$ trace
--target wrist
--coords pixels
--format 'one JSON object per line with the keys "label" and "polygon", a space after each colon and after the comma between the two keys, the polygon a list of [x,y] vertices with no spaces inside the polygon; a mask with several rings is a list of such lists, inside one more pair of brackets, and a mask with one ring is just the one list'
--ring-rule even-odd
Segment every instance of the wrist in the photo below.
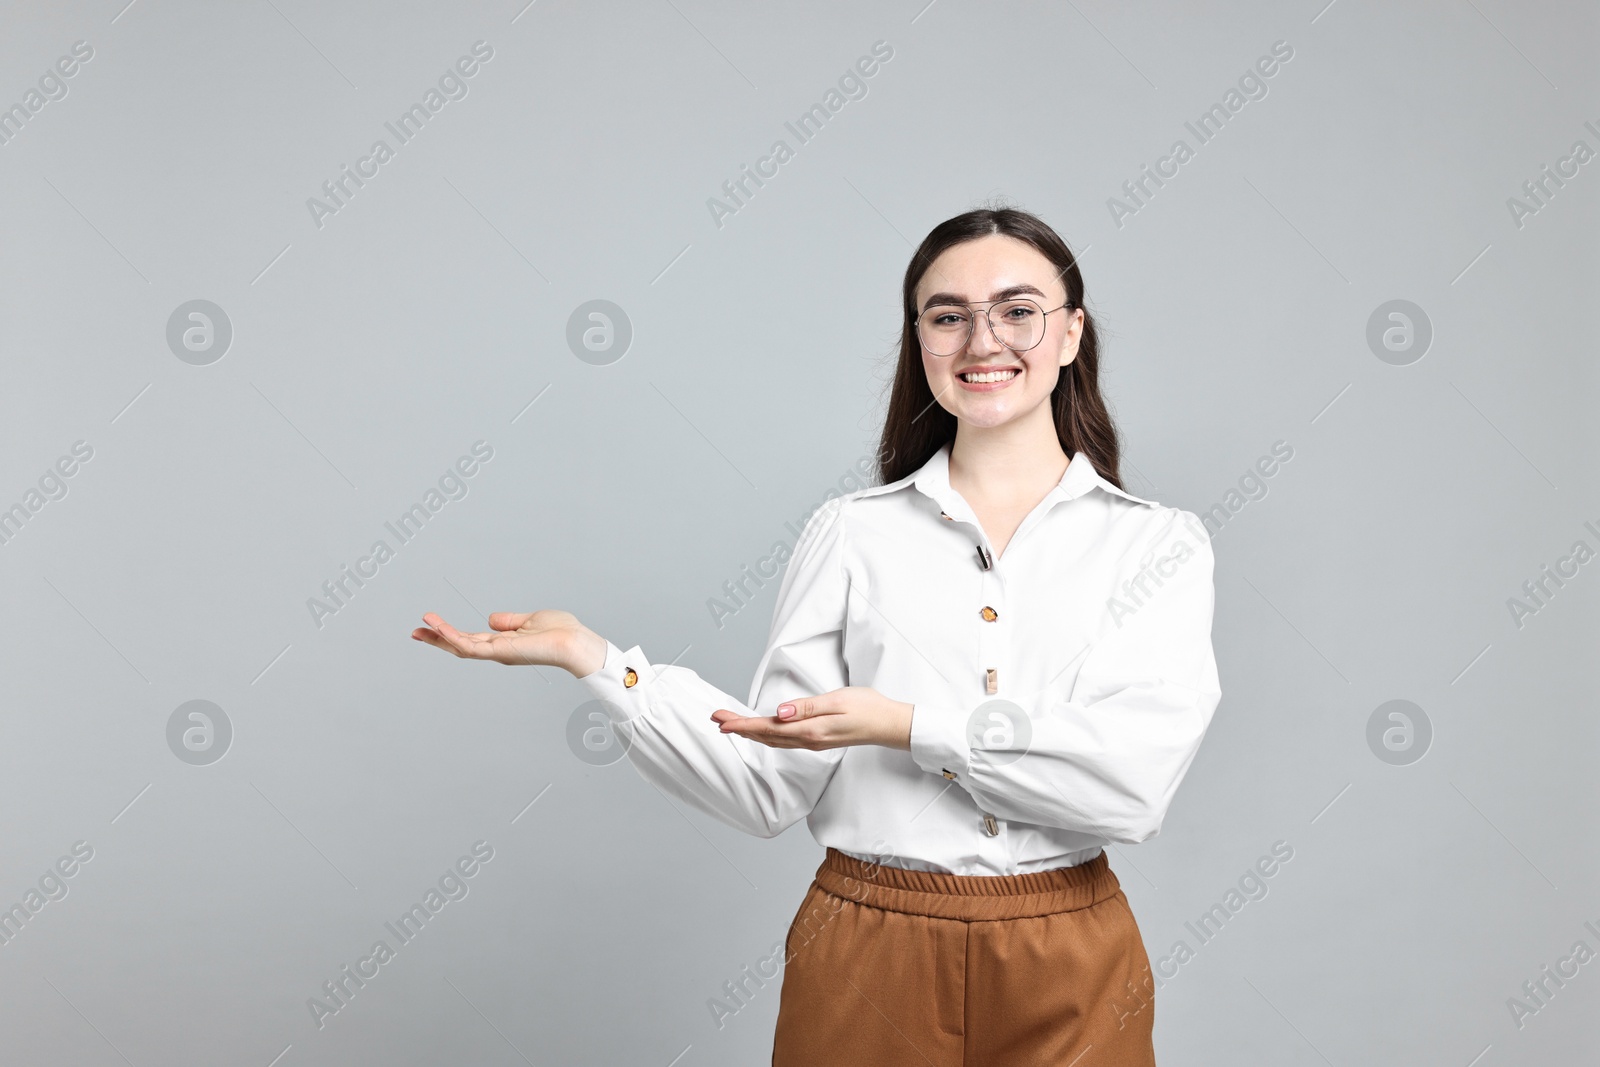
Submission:
{"label": "wrist", "polygon": [[587,627],[580,627],[568,636],[565,662],[561,665],[576,678],[580,679],[601,669],[604,665],[607,653],[607,640]]}
{"label": "wrist", "polygon": [[884,743],[888,747],[909,751],[914,708],[913,704],[902,702],[892,702],[891,707],[890,726],[887,739]]}

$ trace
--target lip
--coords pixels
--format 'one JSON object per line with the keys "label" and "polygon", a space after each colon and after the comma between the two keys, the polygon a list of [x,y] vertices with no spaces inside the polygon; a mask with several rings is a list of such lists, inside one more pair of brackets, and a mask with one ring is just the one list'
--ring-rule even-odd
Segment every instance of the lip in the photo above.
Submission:
{"label": "lip", "polygon": [[[1020,378],[1023,368],[1014,364],[997,364],[993,365],[979,365],[965,368],[952,374],[955,384],[962,389],[975,392],[994,392],[1008,387]],[[961,378],[961,374],[974,372],[983,373],[999,370],[1013,370],[1017,372],[1011,379],[995,382],[970,383]]]}

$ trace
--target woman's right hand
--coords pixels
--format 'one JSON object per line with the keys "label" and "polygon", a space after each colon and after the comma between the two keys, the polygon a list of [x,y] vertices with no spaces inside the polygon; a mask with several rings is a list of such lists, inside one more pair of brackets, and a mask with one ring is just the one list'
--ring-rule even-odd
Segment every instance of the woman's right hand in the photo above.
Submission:
{"label": "woman's right hand", "polygon": [[483,659],[510,665],[548,665],[560,667],[581,678],[603,666],[606,653],[606,640],[587,628],[571,613],[554,608],[527,613],[492,612],[487,619],[493,633],[465,633],[454,628],[435,613],[424,613],[423,620],[430,625],[415,629],[410,636],[462,658]]}

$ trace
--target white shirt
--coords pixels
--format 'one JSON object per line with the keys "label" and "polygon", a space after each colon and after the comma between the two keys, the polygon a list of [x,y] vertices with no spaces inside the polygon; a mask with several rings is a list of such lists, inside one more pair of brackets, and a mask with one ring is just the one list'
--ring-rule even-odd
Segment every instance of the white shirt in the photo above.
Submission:
{"label": "white shirt", "polygon": [[[912,476],[828,500],[812,514],[798,538],[777,595],[770,635],[745,703],[725,694],[684,666],[652,664],[638,644],[625,651],[609,641],[604,666],[580,680],[607,705],[613,728],[639,772],[657,787],[748,833],[770,838],[805,816],[817,843],[894,866],[962,874],[1010,875],[1075,865],[1096,857],[1107,842],[1141,842],[1155,835],[1211,721],[1221,695],[1211,640],[1214,562],[1209,538],[1194,514],[1129,495],[1102,478],[1081,451],[996,557],[974,512],[948,482],[948,443]],[[774,715],[780,701],[862,685],[914,706],[909,751],[869,745],[819,751],[775,748],[721,730],[709,715],[721,707],[746,715]]]}

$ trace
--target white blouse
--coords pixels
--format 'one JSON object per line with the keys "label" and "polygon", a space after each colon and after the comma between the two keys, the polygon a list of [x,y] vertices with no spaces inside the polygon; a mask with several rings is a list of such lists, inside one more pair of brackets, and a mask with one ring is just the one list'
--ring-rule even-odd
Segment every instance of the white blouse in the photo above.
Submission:
{"label": "white blouse", "polygon": [[[1129,495],[1102,478],[1084,453],[1074,454],[1059,484],[1028,514],[998,558],[971,507],[948,483],[948,443],[912,476],[829,499],[812,514],[797,540],[777,595],[770,635],[746,703],[722,692],[684,666],[652,665],[638,644],[625,651],[609,641],[604,666],[580,680],[605,704],[613,729],[640,773],[659,788],[746,832],[770,838],[805,816],[817,843],[893,866],[960,874],[1009,875],[1078,864],[1095,857],[1107,842],[1140,842],[1156,835],[1221,698],[1211,638],[1214,562],[1209,538],[1194,514]],[[909,750],[859,745],[819,751],[774,748],[721,730],[709,715],[721,707],[746,715],[774,715],[780,701],[851,686],[871,686],[891,699],[914,704]]]}

